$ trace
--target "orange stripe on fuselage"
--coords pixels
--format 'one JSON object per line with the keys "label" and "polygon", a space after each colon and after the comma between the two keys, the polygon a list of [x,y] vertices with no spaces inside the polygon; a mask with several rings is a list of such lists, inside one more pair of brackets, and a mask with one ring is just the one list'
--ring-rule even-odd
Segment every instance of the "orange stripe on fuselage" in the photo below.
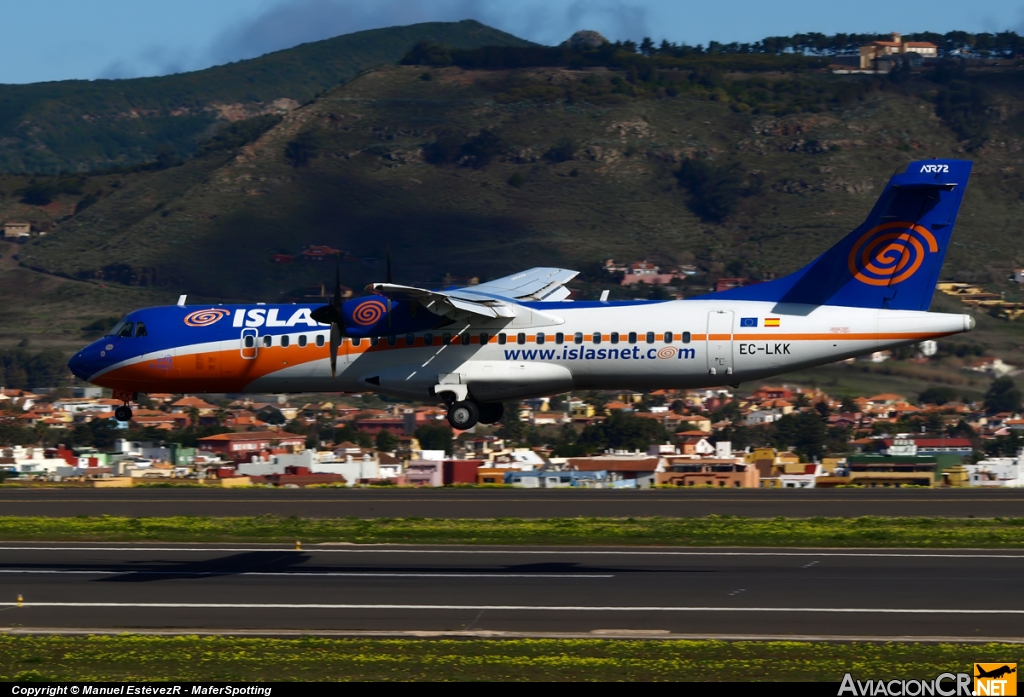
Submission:
{"label": "orange stripe on fuselage", "polygon": [[[290,346],[257,347],[255,358],[243,358],[240,348],[175,356],[170,366],[155,359],[120,367],[96,379],[95,384],[110,388],[141,392],[240,392],[253,381],[284,369],[329,358],[329,348],[311,343],[304,347],[294,344]],[[910,341],[952,334],[957,332],[941,333],[785,333],[764,332],[753,334],[691,334],[691,343],[713,341],[800,341]],[[365,338],[358,347],[346,340],[339,353],[341,357],[428,347],[421,337],[416,337],[413,346],[406,346],[403,336],[397,340],[395,346],[389,346],[385,338],[374,347]],[[452,336],[451,346],[480,345],[479,334],[467,337]],[[441,337],[436,336],[429,346],[441,348],[444,344]],[[512,348],[518,344],[513,334],[505,345]],[[593,344],[593,334],[586,334],[583,343]],[[611,342],[611,335],[601,333],[602,342]],[[487,344],[498,344],[497,336],[490,336]],[[564,345],[576,345],[569,334]],[[535,343],[535,334],[526,337],[528,343]],[[673,334],[674,341],[681,341],[681,334]]]}

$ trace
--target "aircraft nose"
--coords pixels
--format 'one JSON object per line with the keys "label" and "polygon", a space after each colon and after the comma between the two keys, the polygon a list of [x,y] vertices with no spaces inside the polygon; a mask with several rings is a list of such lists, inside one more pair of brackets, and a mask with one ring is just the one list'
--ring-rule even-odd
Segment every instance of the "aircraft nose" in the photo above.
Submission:
{"label": "aircraft nose", "polygon": [[76,354],[68,361],[67,365],[69,369],[74,375],[80,379],[87,381],[91,372],[88,367],[87,361],[84,355],[86,351],[81,351]]}

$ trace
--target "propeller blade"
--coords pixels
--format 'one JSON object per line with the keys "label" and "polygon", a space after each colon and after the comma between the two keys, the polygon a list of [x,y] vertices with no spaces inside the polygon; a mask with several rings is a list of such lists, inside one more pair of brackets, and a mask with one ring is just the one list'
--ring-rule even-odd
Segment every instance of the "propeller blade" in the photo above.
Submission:
{"label": "propeller blade", "polygon": [[339,348],[341,341],[341,329],[338,323],[332,323],[330,331],[330,363],[332,375],[332,378],[336,377],[337,357]]}
{"label": "propeller blade", "polygon": [[336,257],[336,276],[333,303],[336,307],[340,308],[342,301],[342,297],[340,279],[340,257]]}

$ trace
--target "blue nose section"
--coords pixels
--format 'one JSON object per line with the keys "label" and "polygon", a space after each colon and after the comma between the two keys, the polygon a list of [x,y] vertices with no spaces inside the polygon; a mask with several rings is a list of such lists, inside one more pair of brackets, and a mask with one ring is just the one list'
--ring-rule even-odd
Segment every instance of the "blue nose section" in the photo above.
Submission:
{"label": "blue nose section", "polygon": [[80,351],[68,361],[67,365],[70,371],[77,377],[83,380],[87,381],[90,374],[84,356],[84,351]]}

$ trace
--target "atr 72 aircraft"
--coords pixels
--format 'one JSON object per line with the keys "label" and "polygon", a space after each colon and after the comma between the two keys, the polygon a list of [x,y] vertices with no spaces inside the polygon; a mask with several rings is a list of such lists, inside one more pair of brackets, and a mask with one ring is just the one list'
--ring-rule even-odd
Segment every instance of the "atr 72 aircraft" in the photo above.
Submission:
{"label": "atr 72 aircraft", "polygon": [[138,392],[379,392],[408,399],[443,399],[448,405],[448,421],[457,430],[500,420],[503,401],[584,389],[697,388],[732,385],[888,348],[972,330],[975,321],[969,315],[927,313],[971,169],[971,162],[939,159],[915,162],[892,178],[864,223],[804,268],[777,280],[679,301],[569,301],[566,285],[578,272],[542,267],[474,286],[436,291],[382,282],[366,287],[373,294],[342,302],[338,281],[332,303],[318,307],[290,304],[187,306],[154,307],[131,312],[106,336],[78,352],[68,365],[84,381],[111,388],[124,403],[115,414],[121,422],[132,418],[129,404]]}

